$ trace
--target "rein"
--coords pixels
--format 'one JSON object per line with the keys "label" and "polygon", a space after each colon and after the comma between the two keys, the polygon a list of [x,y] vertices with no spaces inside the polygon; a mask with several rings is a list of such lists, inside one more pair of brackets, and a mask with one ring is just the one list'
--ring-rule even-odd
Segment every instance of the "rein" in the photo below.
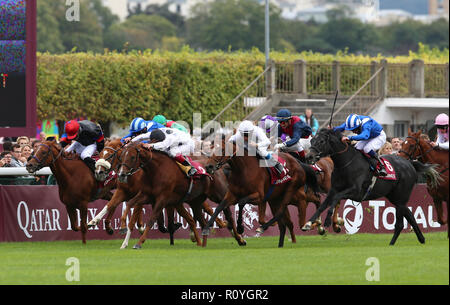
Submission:
{"label": "rein", "polygon": [[[151,161],[153,156],[152,157],[151,151],[149,151],[151,155],[150,159],[144,164],[143,165],[140,161],[139,164],[140,165],[136,168],[130,166],[126,163],[120,163],[119,167],[122,166],[124,166],[131,170],[127,173],[126,172],[125,176],[130,176],[134,174],[141,169],[145,169],[143,168]],[[137,156],[136,161],[140,160],[140,150],[137,146],[133,146],[133,147],[137,152]]]}
{"label": "rein", "polygon": [[64,149],[61,148],[60,152],[58,154],[55,158],[52,150],[50,146],[46,144],[42,143],[37,146],[39,147],[43,146],[46,147],[48,149],[41,161],[36,155],[37,154],[33,154],[32,159],[35,159],[40,167],[41,169],[44,165],[43,164],[51,154],[53,160],[52,161],[49,166],[53,166],[56,161],[62,154],[64,150]]}

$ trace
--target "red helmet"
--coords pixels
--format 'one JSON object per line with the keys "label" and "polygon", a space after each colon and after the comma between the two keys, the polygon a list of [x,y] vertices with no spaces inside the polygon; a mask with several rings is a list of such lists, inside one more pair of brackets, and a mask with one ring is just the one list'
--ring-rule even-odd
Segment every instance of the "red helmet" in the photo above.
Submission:
{"label": "red helmet", "polygon": [[72,140],[76,138],[77,137],[80,126],[78,122],[76,120],[72,120],[68,122],[67,122],[65,127],[65,131],[67,135],[67,139],[70,140]]}

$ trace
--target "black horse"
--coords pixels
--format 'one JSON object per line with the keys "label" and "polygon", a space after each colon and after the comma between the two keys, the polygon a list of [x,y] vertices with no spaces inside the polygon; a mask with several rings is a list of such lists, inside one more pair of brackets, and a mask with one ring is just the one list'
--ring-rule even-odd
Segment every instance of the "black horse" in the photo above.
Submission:
{"label": "black horse", "polygon": [[330,207],[324,224],[327,228],[331,222],[331,216],[335,206],[343,199],[351,199],[359,202],[385,197],[396,207],[396,220],[394,234],[389,245],[394,245],[403,227],[403,217],[405,217],[414,230],[420,243],[424,243],[425,239],[420,230],[411,211],[406,207],[414,186],[417,182],[419,175],[425,174],[433,183],[438,183],[439,173],[434,169],[434,165],[423,164],[417,161],[409,161],[396,155],[384,155],[397,174],[396,180],[386,180],[375,177],[365,156],[347,142],[341,142],[342,136],[341,132],[328,129],[321,129],[311,141],[311,147],[307,157],[310,162],[329,155],[332,159],[335,166],[332,176],[332,186],[324,201],[316,212],[302,229],[306,231],[310,229],[312,221],[316,219],[326,208]]}

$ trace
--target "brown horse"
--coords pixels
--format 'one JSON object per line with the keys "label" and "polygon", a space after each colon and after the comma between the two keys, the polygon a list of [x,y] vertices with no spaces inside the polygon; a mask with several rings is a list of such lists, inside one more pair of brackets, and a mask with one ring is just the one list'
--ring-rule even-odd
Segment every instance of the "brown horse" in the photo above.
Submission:
{"label": "brown horse", "polygon": [[[122,151],[122,163],[119,169],[119,181],[126,182],[135,175],[139,169],[142,169],[143,175],[140,186],[142,195],[154,203],[154,208],[144,232],[134,248],[139,249],[145,241],[149,230],[161,213],[163,208],[173,206],[177,211],[184,210],[183,203],[188,203],[192,209],[195,218],[203,228],[206,223],[206,221],[202,214],[202,208],[203,204],[208,197],[208,191],[212,189],[212,179],[204,174],[200,179],[193,180],[187,179],[185,175],[180,169],[176,162],[165,153],[155,150],[144,148],[141,144],[131,143]],[[245,241],[236,231],[235,238],[239,245],[246,245]],[[198,231],[193,230],[197,241],[199,241]],[[232,219],[227,224],[233,225]],[[186,216],[182,215],[187,220]]]}
{"label": "brown horse", "polygon": [[[124,201],[127,201],[126,209],[124,210],[120,219],[121,226],[120,233],[127,233],[127,241],[136,222],[138,223],[138,229],[142,234],[144,230],[143,227],[142,212],[143,204],[149,203],[149,201],[145,201],[147,197],[140,192],[140,184],[144,174],[143,171],[137,171],[132,179],[126,183],[117,182],[117,189],[109,202],[105,206],[100,213],[91,220],[88,225],[89,227],[94,226],[107,214],[105,221],[105,226],[107,230],[108,234],[112,234],[113,230],[110,224],[113,215],[118,205]],[[105,147],[100,154],[100,158],[96,165],[96,178],[103,182],[108,176],[111,170],[117,171],[120,164],[120,157],[124,144],[118,139],[106,143]],[[164,233],[169,232],[170,236],[170,245],[174,244],[173,234],[181,224],[173,224],[174,215],[174,211],[173,207],[167,207],[168,223],[168,230],[164,226],[164,221],[162,213],[158,219],[158,229]],[[129,223],[127,228],[126,220],[131,208],[136,205],[135,215]],[[192,232],[195,229],[195,223],[191,217],[188,222]],[[187,211],[182,206],[177,207],[184,210],[177,210],[180,215],[186,215]],[[212,214],[212,210],[205,201],[204,208],[208,213]],[[224,223],[218,220],[219,227],[226,227]],[[126,247],[127,243],[123,242],[122,248]],[[196,243],[200,243],[199,239]]]}
{"label": "brown horse", "polygon": [[449,208],[449,154],[448,150],[434,149],[430,142],[421,137],[422,130],[414,133],[409,129],[407,139],[403,142],[401,150],[398,153],[398,155],[410,160],[418,159],[424,163],[438,164],[437,170],[442,178],[438,186],[434,188],[429,180],[427,180],[427,187],[428,193],[432,196],[438,217],[438,222],[442,225],[447,224],[448,232],[449,237],[450,231],[448,224],[448,214],[447,216],[447,220],[444,220],[442,202],[445,201],[447,205],[447,215]]}
{"label": "brown horse", "polygon": [[[98,192],[97,182],[92,172],[78,156],[70,154],[70,159],[62,147],[54,141],[46,141],[39,145],[37,149],[26,166],[28,172],[33,173],[44,167],[49,166],[56,179],[58,186],[60,200],[65,205],[70,221],[71,227],[73,231],[81,231],[83,244],[86,244],[87,220],[87,211],[88,203],[98,199],[110,200],[111,196],[111,187],[107,187]],[[77,226],[77,216],[76,209],[79,209],[81,221],[79,226]]]}
{"label": "brown horse", "polygon": [[[307,187],[305,192],[305,186],[302,186],[297,192],[290,204],[296,206],[298,210],[298,219],[299,227],[302,229],[306,222],[306,213],[307,205],[311,202],[315,204],[317,209],[320,204],[320,196],[312,191],[312,189]],[[321,194],[322,193],[327,194],[331,187],[331,174],[334,169],[333,161],[328,157],[320,158],[315,164],[321,169],[316,174],[317,179]],[[343,224],[343,220],[339,216],[338,211],[339,205],[337,205],[334,211],[332,221],[333,219],[333,225],[332,227],[334,232],[339,233]],[[325,230],[322,225],[322,221],[319,219],[313,223],[312,228],[317,226],[319,234],[321,235],[325,234]],[[260,217],[265,215],[265,204],[260,206]],[[264,225],[265,221],[260,223]]]}
{"label": "brown horse", "polygon": [[224,198],[219,205],[215,212],[202,232],[203,238],[203,246],[206,246],[209,229],[218,213],[223,209],[233,204],[238,204],[251,203],[259,206],[267,201],[275,217],[270,221],[262,226],[263,230],[259,230],[260,233],[277,220],[280,233],[278,246],[283,248],[286,225],[290,220],[288,216],[286,207],[291,201],[293,197],[299,188],[307,183],[312,186],[315,191],[317,188],[317,181],[313,171],[307,164],[301,165],[290,154],[280,153],[280,155],[286,162],[286,166],[292,179],[282,184],[275,185],[271,185],[269,174],[266,169],[260,166],[260,160],[256,157],[256,153],[250,153],[248,148],[243,149],[237,145],[229,143],[232,145],[232,152],[227,156],[225,152],[229,151],[224,144],[222,148],[226,151],[221,151],[218,157],[216,153],[212,157],[207,169],[210,173],[227,163],[230,165],[230,172],[228,176],[229,188]]}

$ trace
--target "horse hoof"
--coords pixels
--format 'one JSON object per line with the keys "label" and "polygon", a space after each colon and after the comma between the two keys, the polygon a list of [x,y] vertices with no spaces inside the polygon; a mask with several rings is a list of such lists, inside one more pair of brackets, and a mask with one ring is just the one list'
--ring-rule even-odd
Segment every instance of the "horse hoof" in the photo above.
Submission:
{"label": "horse hoof", "polygon": [[87,225],[88,228],[92,228],[96,226],[98,224],[96,223],[89,222]]}
{"label": "horse hoof", "polygon": [[320,226],[321,224],[322,226],[322,222],[320,218],[316,219],[315,223]]}
{"label": "horse hoof", "polygon": [[113,229],[106,229],[107,234],[109,235],[113,235],[114,231]]}
{"label": "horse hoof", "polygon": [[127,245],[123,245],[119,248],[122,250],[126,248],[127,248],[128,245],[126,244]]}
{"label": "horse hoof", "polygon": [[137,244],[133,246],[133,249],[140,249],[143,247],[141,245]]}
{"label": "horse hoof", "polygon": [[320,235],[324,235],[326,233],[326,229],[325,231],[324,227],[320,226],[318,229],[319,236]]}
{"label": "horse hoof", "polygon": [[333,229],[335,233],[340,233],[341,231],[341,227],[339,226],[334,226]]}
{"label": "horse hoof", "polygon": [[260,227],[256,229],[256,232],[260,234],[263,234],[264,233],[264,229],[261,227]]}
{"label": "horse hoof", "polygon": [[338,217],[337,220],[337,224],[340,226],[344,225],[344,220],[342,218]]}
{"label": "horse hoof", "polygon": [[196,240],[194,232],[191,231],[190,234],[190,240],[194,243],[198,241]]}
{"label": "horse hoof", "polygon": [[246,246],[247,245],[246,241],[242,239],[239,244],[241,246]]}
{"label": "horse hoof", "polygon": [[311,222],[307,222],[301,229],[303,231],[310,231],[311,229],[311,224],[312,226]]}
{"label": "horse hoof", "polygon": [[127,233],[127,228],[120,228],[119,230],[119,234],[124,235]]}
{"label": "horse hoof", "polygon": [[139,227],[138,230],[141,236],[142,234],[143,236],[143,234],[145,231],[146,230],[142,227]]}

